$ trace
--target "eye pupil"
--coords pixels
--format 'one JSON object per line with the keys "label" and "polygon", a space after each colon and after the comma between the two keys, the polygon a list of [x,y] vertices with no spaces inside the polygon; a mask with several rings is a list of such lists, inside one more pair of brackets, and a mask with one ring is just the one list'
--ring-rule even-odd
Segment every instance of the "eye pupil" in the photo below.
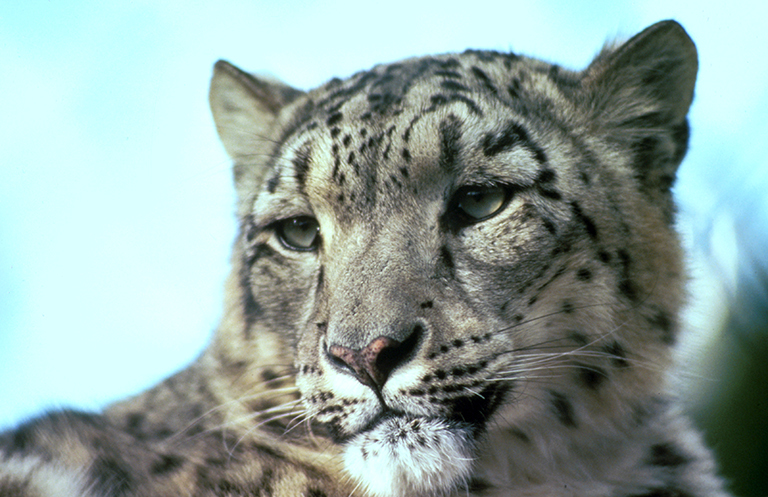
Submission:
{"label": "eye pupil", "polygon": [[481,220],[491,216],[501,210],[507,199],[506,191],[501,186],[491,186],[489,187],[468,187],[460,191],[456,196],[456,204],[460,213],[474,221]]}
{"label": "eye pupil", "polygon": [[280,238],[284,245],[293,250],[311,250],[316,246],[319,235],[319,225],[314,218],[306,216],[300,216],[298,217],[290,218],[280,222],[277,230]]}

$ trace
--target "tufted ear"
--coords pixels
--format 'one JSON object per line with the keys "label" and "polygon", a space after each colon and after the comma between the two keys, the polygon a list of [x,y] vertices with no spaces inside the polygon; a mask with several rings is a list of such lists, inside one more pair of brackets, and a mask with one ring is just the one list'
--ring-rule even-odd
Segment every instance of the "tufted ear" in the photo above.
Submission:
{"label": "tufted ear", "polygon": [[634,155],[634,165],[638,178],[647,190],[667,192],[673,183],[677,168],[686,152],[689,132],[686,116],[692,101],[698,65],[697,52],[693,42],[682,27],[677,22],[669,20],[652,25],[617,48],[605,48],[583,73],[582,88],[591,126],[596,125],[607,133],[611,141],[631,150]]}
{"label": "tufted ear", "polygon": [[220,60],[215,64],[209,95],[210,106],[219,136],[227,152],[233,160],[236,187],[241,200],[259,184],[266,173],[266,159],[272,155],[277,132],[276,127],[281,110],[303,93],[281,83],[254,76],[243,71],[226,61]]}
{"label": "tufted ear", "polygon": [[583,86],[590,95],[592,108],[601,122],[631,128],[635,126],[666,126],[678,124],[684,120],[692,101],[698,65],[696,48],[693,42],[682,27],[676,21],[667,20],[650,26],[616,49],[605,49],[590,65],[584,73]]}

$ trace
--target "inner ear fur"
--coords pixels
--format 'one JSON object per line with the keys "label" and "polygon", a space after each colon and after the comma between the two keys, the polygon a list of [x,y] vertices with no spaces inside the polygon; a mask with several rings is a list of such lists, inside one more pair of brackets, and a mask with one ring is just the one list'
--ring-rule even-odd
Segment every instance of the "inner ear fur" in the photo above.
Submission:
{"label": "inner ear fur", "polygon": [[684,121],[692,101],[698,65],[697,51],[693,42],[684,29],[675,21],[669,20],[654,24],[615,49],[604,49],[585,71],[582,83],[594,119],[606,126],[625,128],[625,132],[643,134],[643,128],[674,127]]}

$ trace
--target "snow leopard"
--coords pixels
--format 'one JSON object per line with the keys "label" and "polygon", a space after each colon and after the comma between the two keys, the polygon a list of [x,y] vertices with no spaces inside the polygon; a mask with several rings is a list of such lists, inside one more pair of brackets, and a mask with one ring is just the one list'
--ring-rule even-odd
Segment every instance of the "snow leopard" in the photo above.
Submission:
{"label": "snow leopard", "polygon": [[689,141],[688,111],[693,99],[698,62],[695,45],[677,21],[661,21],[623,43],[608,44],[584,70],[574,70],[510,52],[479,50],[415,58],[379,65],[306,92],[218,61],[211,82],[210,103],[218,134],[233,163],[238,229],[225,288],[223,317],[207,348],[191,365],[147,391],[94,412],[63,410],[47,413],[0,435],[0,494],[4,496],[259,496],[352,497],[453,496],[726,497],[713,457],[680,408],[670,379],[685,297],[685,265],[676,227],[672,186]]}

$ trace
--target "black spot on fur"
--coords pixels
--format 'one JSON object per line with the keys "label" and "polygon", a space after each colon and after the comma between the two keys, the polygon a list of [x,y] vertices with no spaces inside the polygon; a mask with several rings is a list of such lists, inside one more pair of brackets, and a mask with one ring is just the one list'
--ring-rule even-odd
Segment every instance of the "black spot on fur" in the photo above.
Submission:
{"label": "black spot on fur", "polygon": [[134,485],[134,481],[128,466],[114,458],[105,456],[96,459],[92,464],[89,472],[92,482],[93,488],[97,494],[112,495],[116,496],[125,495],[130,492]]}
{"label": "black spot on fur", "polygon": [[432,96],[430,99],[431,106],[427,110],[427,112],[433,112],[438,108],[456,102],[460,102],[466,105],[471,112],[479,116],[483,115],[482,111],[475,101],[463,95],[457,94],[447,95],[438,94]]}
{"label": "black spot on fur", "polygon": [[510,431],[511,434],[520,440],[526,443],[530,443],[530,437],[524,432],[521,429],[517,428],[511,428]]}
{"label": "black spot on fur", "polygon": [[648,321],[653,327],[661,331],[662,335],[662,340],[665,344],[672,345],[676,342],[676,327],[672,318],[669,313],[663,310],[660,310],[648,319]]}
{"label": "black spot on fur", "polygon": [[604,250],[601,250],[598,254],[598,256],[601,262],[605,264],[609,264],[611,262],[612,258],[611,254]]}
{"label": "black spot on fur", "polygon": [[306,143],[296,150],[296,151],[292,161],[295,177],[300,188],[303,190],[306,179],[306,175],[308,171],[311,158],[311,149],[309,143]]}
{"label": "black spot on fur", "polygon": [[422,303],[421,302],[420,307],[423,309],[432,308],[433,306],[433,302],[431,301],[426,301]]}
{"label": "black spot on fur", "polygon": [[267,191],[270,193],[274,193],[279,185],[280,179],[280,175],[276,175],[272,177],[267,181]]}
{"label": "black spot on fur", "polygon": [[575,428],[576,424],[574,411],[571,403],[564,394],[552,391],[551,393],[551,405],[558,420],[564,425],[571,428]]}
{"label": "black spot on fur", "polygon": [[256,302],[251,288],[250,277],[250,265],[248,261],[243,261],[242,266],[240,270],[239,281],[241,289],[241,300],[245,320],[245,324],[243,332],[246,339],[251,339],[251,328],[253,324],[262,312],[261,306]]}
{"label": "black spot on fur", "polygon": [[541,217],[541,221],[545,229],[552,235],[556,235],[557,233],[557,229],[553,221],[545,217]]}
{"label": "black spot on fur", "polygon": [[462,84],[454,80],[446,80],[441,82],[440,86],[444,89],[451,91],[468,91],[468,88]]}
{"label": "black spot on fur", "polygon": [[142,438],[143,434],[143,427],[145,420],[145,414],[140,412],[131,412],[126,417],[126,431],[132,435],[138,438]]}
{"label": "black spot on fur", "polygon": [[481,494],[493,488],[489,483],[477,477],[472,477],[467,485],[468,491],[474,494]]}
{"label": "black spot on fur", "polygon": [[554,182],[556,178],[556,174],[554,170],[547,168],[541,170],[537,177],[535,181],[541,184],[548,184]]}
{"label": "black spot on fur", "polygon": [[261,379],[266,383],[268,383],[275,380],[280,377],[272,370],[270,369],[264,369],[261,373]]}
{"label": "black spot on fur", "polygon": [[327,126],[331,127],[339,123],[343,118],[343,116],[341,112],[337,112],[329,116],[326,122]]}
{"label": "black spot on fur", "polygon": [[582,224],[586,232],[592,240],[596,240],[598,237],[598,231],[596,226],[594,222],[591,218],[584,214],[579,204],[575,202],[571,202],[571,209],[573,213],[575,218]]}
{"label": "black spot on fur", "polygon": [[582,268],[577,271],[576,276],[578,280],[586,282],[591,280],[592,278],[592,272],[587,268]]}
{"label": "black spot on fur", "polygon": [[620,249],[617,254],[620,262],[620,274],[618,287],[621,293],[631,300],[635,300],[637,297],[637,290],[630,277],[630,268],[632,263],[631,258],[626,250]]}
{"label": "black spot on fur", "polygon": [[589,341],[586,336],[582,333],[577,331],[571,331],[568,335],[569,338],[576,343],[579,347],[583,347],[589,345]]}
{"label": "black spot on fur", "polygon": [[440,155],[438,161],[441,168],[452,175],[458,168],[458,162],[461,151],[460,138],[461,140],[461,123],[455,115],[450,115],[440,123],[439,131],[440,137]]}
{"label": "black spot on fur", "polygon": [[483,70],[476,66],[471,67],[472,72],[479,81],[494,95],[498,95],[498,91],[488,76]]}
{"label": "black spot on fur", "polygon": [[438,70],[434,72],[435,75],[445,77],[445,78],[462,79],[463,77],[461,74],[455,71],[451,70]]}
{"label": "black spot on fur", "polygon": [[521,146],[526,148],[532,152],[538,162],[543,164],[546,163],[546,156],[543,150],[530,141],[527,133],[522,126],[514,122],[510,121],[501,132],[487,133],[481,143],[481,146],[485,155],[490,157],[510,150],[517,146]]}
{"label": "black spot on fur", "polygon": [[447,246],[442,246],[440,250],[440,257],[442,262],[452,273],[455,267],[453,257],[450,251]]}
{"label": "black spot on fur", "polygon": [[394,107],[400,104],[402,100],[401,98],[391,93],[385,93],[383,94],[373,94],[369,95],[368,99],[371,106],[371,111],[378,114],[384,114]]}
{"label": "black spot on fur", "polygon": [[689,458],[683,454],[674,445],[667,443],[652,445],[651,450],[650,463],[655,466],[670,467],[676,467],[689,463]]}
{"label": "black spot on fur", "polygon": [[316,288],[316,292],[319,293],[321,292],[324,286],[324,266],[321,265],[318,271],[317,283]]}
{"label": "black spot on fur", "polygon": [[511,84],[507,88],[509,95],[514,99],[519,99],[521,90],[521,82],[519,78],[514,78]]}
{"label": "black spot on fur", "polygon": [[311,487],[310,487],[306,493],[306,497],[327,497],[327,494],[323,491],[317,488]]}
{"label": "black spot on fur", "polygon": [[553,200],[561,200],[562,196],[560,192],[554,189],[546,187],[542,185],[538,185],[537,188],[538,193],[544,197]]}
{"label": "black spot on fur", "polygon": [[536,188],[540,195],[553,200],[559,200],[562,198],[562,194],[553,187],[552,184],[556,179],[556,174],[552,169],[544,168],[540,172],[536,179]]}
{"label": "black spot on fur", "polygon": [[160,456],[160,459],[154,462],[150,467],[150,473],[153,475],[160,476],[167,475],[174,472],[183,466],[185,459],[180,456],[164,454]]}
{"label": "black spot on fur", "polygon": [[614,343],[609,344],[604,347],[603,351],[611,356],[611,362],[613,366],[621,368],[629,367],[629,364],[626,358],[626,353],[623,347],[617,342],[612,342]]}
{"label": "black spot on fur", "polygon": [[579,368],[579,377],[583,385],[592,390],[596,390],[607,378],[607,373],[602,369],[598,367],[589,365],[581,365]]}

